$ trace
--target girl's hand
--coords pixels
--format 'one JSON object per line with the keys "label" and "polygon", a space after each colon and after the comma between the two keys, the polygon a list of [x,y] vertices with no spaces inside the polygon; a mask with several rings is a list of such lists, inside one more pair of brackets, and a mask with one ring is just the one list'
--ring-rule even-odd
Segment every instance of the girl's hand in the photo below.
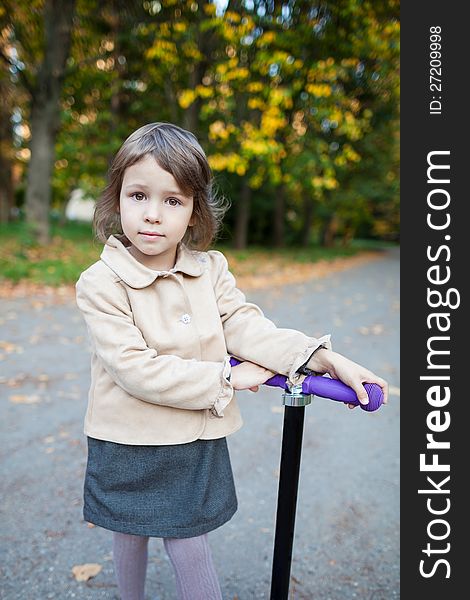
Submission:
{"label": "girl's hand", "polygon": [[[337,353],[327,349],[321,348],[313,355],[307,366],[317,372],[324,373],[328,373],[332,378],[340,380],[354,390],[361,404],[368,404],[369,401],[367,393],[362,383],[374,383],[379,385],[382,389],[384,397],[383,403],[387,405],[388,399],[388,383],[383,379],[364,367]],[[348,404],[349,408],[355,408],[356,405]]]}
{"label": "girl's hand", "polygon": [[254,392],[258,391],[260,385],[275,375],[276,374],[257,364],[246,361],[232,367],[231,374],[231,383],[235,390],[243,390],[248,389]]}

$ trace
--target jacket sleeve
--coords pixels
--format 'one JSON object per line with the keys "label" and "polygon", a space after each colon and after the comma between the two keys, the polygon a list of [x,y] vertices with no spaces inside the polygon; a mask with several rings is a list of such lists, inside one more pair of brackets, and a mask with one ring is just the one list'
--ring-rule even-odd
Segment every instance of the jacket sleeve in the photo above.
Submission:
{"label": "jacket sleeve", "polygon": [[132,313],[125,289],[117,282],[112,282],[95,273],[84,271],[76,284],[76,301],[86,323],[91,346],[106,371],[115,383],[135,398],[151,403],[192,410],[203,409],[210,409],[215,416],[222,417],[224,409],[232,399],[234,390],[231,384],[226,378],[230,372],[230,356],[226,356],[223,362],[199,361],[195,359],[184,359],[174,355],[159,355],[157,350],[148,346],[140,330],[134,323]]}
{"label": "jacket sleeve", "polygon": [[214,268],[216,272],[216,279],[214,288],[225,337],[228,353],[241,360],[246,360],[260,365],[270,370],[287,376],[291,384],[300,383],[306,376],[298,373],[298,369],[307,362],[315,350],[321,347],[331,349],[330,335],[326,335],[319,338],[310,337],[297,330],[277,327],[272,321],[265,317],[263,311],[255,304],[246,301],[246,297],[236,286],[235,278],[229,270],[227,260],[223,254],[214,250],[208,252],[214,262]]}

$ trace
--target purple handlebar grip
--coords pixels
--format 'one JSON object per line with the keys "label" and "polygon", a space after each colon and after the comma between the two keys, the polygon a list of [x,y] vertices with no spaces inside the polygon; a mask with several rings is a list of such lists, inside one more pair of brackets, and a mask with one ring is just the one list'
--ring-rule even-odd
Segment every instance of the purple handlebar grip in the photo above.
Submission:
{"label": "purple handlebar grip", "polygon": [[[365,405],[360,403],[354,390],[339,380],[333,379],[326,377],[310,375],[305,378],[302,385],[302,392],[306,394],[313,394],[322,397],[350,404],[360,405],[361,409],[370,412],[377,410],[383,402],[383,391],[379,385],[371,383],[367,383],[363,384],[367,392],[369,399],[369,403]],[[287,377],[283,375],[277,374],[265,382],[265,385],[287,389]],[[240,363],[240,361],[232,357],[230,360],[232,367]]]}

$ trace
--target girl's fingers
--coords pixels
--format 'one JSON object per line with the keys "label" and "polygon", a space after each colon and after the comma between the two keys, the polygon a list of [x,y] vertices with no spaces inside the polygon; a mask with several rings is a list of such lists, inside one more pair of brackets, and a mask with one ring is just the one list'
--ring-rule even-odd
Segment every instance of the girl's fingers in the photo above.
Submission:
{"label": "girl's fingers", "polygon": [[387,404],[388,402],[388,383],[383,379],[374,375],[363,380],[363,383],[374,383],[378,385],[381,387],[383,394],[383,404]]}
{"label": "girl's fingers", "polygon": [[366,390],[362,384],[362,382],[358,385],[351,386],[354,390],[355,391],[359,401],[362,405],[367,405],[369,402],[369,398]]}

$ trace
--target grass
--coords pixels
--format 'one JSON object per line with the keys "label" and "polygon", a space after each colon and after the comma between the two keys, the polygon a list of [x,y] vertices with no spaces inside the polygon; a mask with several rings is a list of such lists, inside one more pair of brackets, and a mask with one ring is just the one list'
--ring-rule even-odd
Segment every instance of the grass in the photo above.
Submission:
{"label": "grass", "polygon": [[[37,246],[23,221],[6,224],[0,224],[0,280],[8,280],[14,283],[27,282],[52,286],[74,284],[82,271],[99,259],[103,245],[93,240],[91,225],[69,222],[64,225],[55,222],[51,223],[51,243],[46,247]],[[255,246],[244,250],[234,250],[226,244],[218,244],[214,247],[226,254],[231,269],[235,275],[252,275],[260,270],[260,264],[272,269],[291,264],[311,264],[321,260],[332,260],[339,257],[351,256],[365,250],[377,250],[384,247],[384,243],[367,240],[363,241],[357,240],[348,247],[325,248],[317,246],[279,249]]]}

